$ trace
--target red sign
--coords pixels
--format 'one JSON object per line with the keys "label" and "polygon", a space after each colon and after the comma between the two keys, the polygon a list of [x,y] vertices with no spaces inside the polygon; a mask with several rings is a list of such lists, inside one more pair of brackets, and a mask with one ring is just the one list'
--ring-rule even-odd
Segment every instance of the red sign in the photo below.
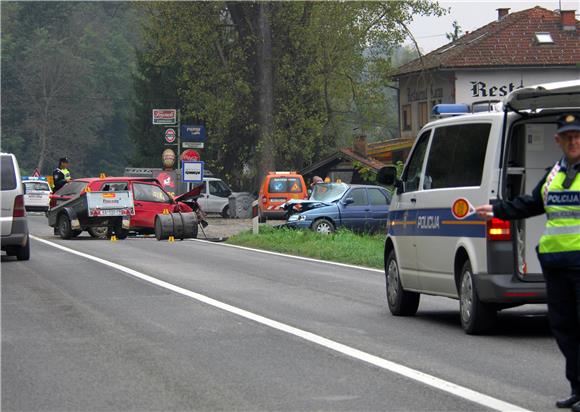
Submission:
{"label": "red sign", "polygon": [[182,161],[198,161],[200,160],[200,156],[198,152],[189,148],[182,153],[180,157]]}
{"label": "red sign", "polygon": [[456,219],[461,220],[467,218],[475,213],[475,209],[467,199],[463,198],[457,198],[453,203],[451,209],[452,214]]}
{"label": "red sign", "polygon": [[154,125],[172,125],[177,123],[177,113],[176,109],[152,109],[152,119]]}
{"label": "red sign", "polygon": [[172,143],[175,141],[176,137],[176,133],[174,129],[173,128],[169,128],[165,130],[164,136],[167,143]]}
{"label": "red sign", "polygon": [[40,172],[38,168],[36,168],[33,173],[32,176],[35,177],[39,177],[41,176]]}

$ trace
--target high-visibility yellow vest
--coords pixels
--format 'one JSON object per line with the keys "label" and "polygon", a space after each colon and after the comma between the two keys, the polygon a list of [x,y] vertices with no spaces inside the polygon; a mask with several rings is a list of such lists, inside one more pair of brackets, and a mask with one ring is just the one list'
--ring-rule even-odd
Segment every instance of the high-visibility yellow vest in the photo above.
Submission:
{"label": "high-visibility yellow vest", "polygon": [[547,217],[546,228],[539,242],[538,255],[543,267],[550,268],[557,268],[580,267],[580,174],[576,177],[568,189],[562,187],[567,175],[558,162],[549,174],[542,188],[542,196]]}
{"label": "high-visibility yellow vest", "polygon": [[59,170],[64,174],[64,176],[66,181],[70,180],[71,179],[71,175],[69,170],[65,168]]}

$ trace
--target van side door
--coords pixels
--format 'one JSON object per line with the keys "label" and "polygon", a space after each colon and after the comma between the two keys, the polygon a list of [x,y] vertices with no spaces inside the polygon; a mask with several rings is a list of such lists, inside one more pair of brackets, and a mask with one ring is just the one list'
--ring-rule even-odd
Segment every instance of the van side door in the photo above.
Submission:
{"label": "van side door", "polygon": [[407,162],[401,178],[403,189],[393,194],[389,214],[389,234],[395,243],[401,279],[404,287],[410,289],[418,290],[417,267],[417,248],[415,236],[416,218],[417,212],[416,208],[417,194],[420,189],[421,180],[428,146],[432,130],[427,130],[420,135]]}
{"label": "van side door", "polygon": [[454,272],[455,255],[459,247],[463,247],[470,253],[480,251],[483,257],[485,249],[486,223],[475,215],[459,220],[453,217],[451,210],[454,201],[459,198],[466,198],[471,204],[476,206],[488,202],[486,191],[481,188],[491,127],[491,123],[479,122],[447,125],[435,127],[429,148],[421,191],[417,192],[416,201],[417,212],[416,235],[418,280],[422,291],[453,297],[457,296]]}

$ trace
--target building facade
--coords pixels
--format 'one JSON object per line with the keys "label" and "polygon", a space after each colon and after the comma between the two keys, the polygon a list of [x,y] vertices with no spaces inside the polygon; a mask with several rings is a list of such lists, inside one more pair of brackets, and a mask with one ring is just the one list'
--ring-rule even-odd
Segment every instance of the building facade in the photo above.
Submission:
{"label": "building facade", "polygon": [[470,103],[487,101],[492,102],[499,101],[510,92],[518,88],[546,82],[580,79],[580,25],[573,10],[551,11],[538,6],[521,12],[509,14],[509,9],[498,9],[498,19],[420,58],[401,66],[393,76],[399,82],[400,138],[414,138],[424,124],[430,120],[432,107],[440,103]]}

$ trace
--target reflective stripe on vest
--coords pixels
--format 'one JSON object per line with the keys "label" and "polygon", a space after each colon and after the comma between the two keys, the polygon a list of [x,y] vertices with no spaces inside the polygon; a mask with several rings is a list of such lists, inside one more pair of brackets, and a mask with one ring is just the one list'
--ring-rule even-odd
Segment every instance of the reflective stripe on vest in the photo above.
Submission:
{"label": "reflective stripe on vest", "polygon": [[70,176],[70,171],[67,169],[61,169],[59,170],[63,173],[65,180],[66,180],[70,179],[71,175]]}
{"label": "reflective stripe on vest", "polygon": [[568,189],[563,188],[563,184],[567,174],[561,170],[558,164],[552,170],[542,188],[542,195],[547,216],[546,229],[540,240],[538,249],[540,260],[552,266],[568,265],[570,261],[578,260],[580,256],[580,177],[576,178]]}

